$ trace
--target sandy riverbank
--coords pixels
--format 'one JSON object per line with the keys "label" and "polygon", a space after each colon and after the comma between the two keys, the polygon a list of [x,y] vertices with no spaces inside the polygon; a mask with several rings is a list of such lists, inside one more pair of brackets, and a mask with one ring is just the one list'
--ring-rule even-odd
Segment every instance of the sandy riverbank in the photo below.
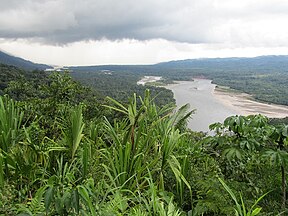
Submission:
{"label": "sandy riverbank", "polygon": [[204,131],[208,132],[209,130],[208,126],[213,123],[218,122],[223,122],[227,117],[235,115],[240,115],[261,114],[273,118],[283,118],[288,116],[288,107],[279,105],[261,103],[254,101],[248,94],[234,92],[224,88],[216,88],[216,85],[211,83],[211,80],[201,79],[194,79],[194,81],[179,81],[174,84],[165,86],[165,88],[172,90],[176,100],[177,108],[189,102],[191,109],[196,109],[196,112],[188,122],[188,127],[195,131]]}
{"label": "sandy riverbank", "polygon": [[155,82],[161,80],[162,77],[158,76],[144,76],[144,77],[136,83],[139,85],[145,85],[147,83],[151,82]]}
{"label": "sandy riverbank", "polygon": [[239,93],[227,91],[220,88],[215,88],[213,92],[214,96],[226,106],[238,111],[243,115],[257,114],[261,114],[271,118],[283,118],[288,116],[288,106],[277,105],[275,104],[269,104],[258,102],[253,100],[250,95],[243,93]]}

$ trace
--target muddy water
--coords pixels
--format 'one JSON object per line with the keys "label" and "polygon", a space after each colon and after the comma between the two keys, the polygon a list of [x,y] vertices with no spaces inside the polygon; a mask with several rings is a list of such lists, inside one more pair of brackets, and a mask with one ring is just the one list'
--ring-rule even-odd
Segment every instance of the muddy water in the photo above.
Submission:
{"label": "muddy water", "polygon": [[196,79],[193,81],[181,81],[176,84],[168,85],[167,88],[173,91],[177,106],[179,107],[189,102],[191,109],[196,109],[196,113],[192,117],[188,124],[188,127],[196,131],[209,131],[209,125],[216,122],[223,122],[226,117],[233,115],[239,114],[241,113],[237,110],[230,107],[226,106],[217,99],[213,93],[215,85],[211,83],[211,80],[201,79]]}

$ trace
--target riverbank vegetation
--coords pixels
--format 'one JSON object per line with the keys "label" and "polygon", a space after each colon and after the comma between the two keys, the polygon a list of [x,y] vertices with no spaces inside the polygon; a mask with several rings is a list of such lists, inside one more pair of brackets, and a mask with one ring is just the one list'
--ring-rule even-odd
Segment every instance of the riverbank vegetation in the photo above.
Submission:
{"label": "riverbank vegetation", "polygon": [[113,71],[119,73],[131,74],[133,76],[143,77],[144,76],[161,76],[168,82],[175,80],[190,80],[193,78],[207,78],[212,80],[215,84],[232,88],[251,95],[255,99],[263,102],[280,104],[284,105],[288,105],[288,90],[287,86],[288,80],[288,74],[287,70],[288,58],[287,56],[259,56],[261,57],[249,58],[231,58],[199,59],[195,59],[166,62],[153,65],[114,65],[98,66],[76,67],[69,68],[76,73],[84,74],[82,73],[88,71],[91,73],[98,71],[105,70]]}
{"label": "riverbank vegetation", "polygon": [[120,100],[110,97],[103,97],[102,93],[84,86],[74,80],[67,74],[53,73],[44,77],[36,72],[37,76],[8,82],[0,99],[0,213],[4,215],[161,215],[267,215],[287,214],[286,185],[288,158],[287,148],[288,140],[288,125],[276,123],[272,125],[265,116],[231,116],[222,123],[216,123],[210,126],[216,135],[210,136],[187,129],[186,123],[192,114],[187,104],[176,112],[174,103],[157,103],[152,94],[153,90],[145,90],[139,95],[132,92],[128,100]]}

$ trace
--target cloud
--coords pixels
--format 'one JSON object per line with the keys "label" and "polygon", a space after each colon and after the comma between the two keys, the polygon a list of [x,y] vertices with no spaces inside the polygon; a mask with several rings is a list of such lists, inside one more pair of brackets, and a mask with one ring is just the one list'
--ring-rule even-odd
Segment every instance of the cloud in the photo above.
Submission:
{"label": "cloud", "polygon": [[170,41],[185,42],[195,44],[215,44],[220,43],[235,44],[235,46],[242,46],[254,44],[256,46],[273,46],[273,42],[280,46],[288,45],[286,38],[288,31],[284,28],[288,20],[288,4],[283,0],[241,0],[179,0],[175,1],[165,0],[123,0],[119,1],[111,0],[37,0],[0,0],[0,38],[11,39],[27,39],[48,44],[65,44],[79,41],[100,40],[106,39],[114,41],[126,39],[146,40],[157,39],[164,39]]}

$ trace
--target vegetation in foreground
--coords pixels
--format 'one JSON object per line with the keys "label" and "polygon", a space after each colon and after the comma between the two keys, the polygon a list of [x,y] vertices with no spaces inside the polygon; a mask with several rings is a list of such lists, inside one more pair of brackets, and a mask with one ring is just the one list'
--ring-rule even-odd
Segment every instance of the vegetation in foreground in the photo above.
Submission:
{"label": "vegetation in foreground", "polygon": [[126,105],[110,98],[106,101],[100,100],[96,95],[72,80],[67,75],[53,74],[48,80],[33,90],[30,85],[20,85],[16,82],[9,83],[4,92],[8,94],[0,97],[0,212],[4,215],[155,215],[268,215],[286,214],[286,194],[288,125],[270,125],[267,118],[262,116],[234,116],[227,118],[223,124],[217,123],[210,126],[215,132],[214,137],[188,130],[185,124],[191,113],[186,105],[175,113],[173,104],[159,107],[154,102],[148,89],[143,97],[132,96]]}

